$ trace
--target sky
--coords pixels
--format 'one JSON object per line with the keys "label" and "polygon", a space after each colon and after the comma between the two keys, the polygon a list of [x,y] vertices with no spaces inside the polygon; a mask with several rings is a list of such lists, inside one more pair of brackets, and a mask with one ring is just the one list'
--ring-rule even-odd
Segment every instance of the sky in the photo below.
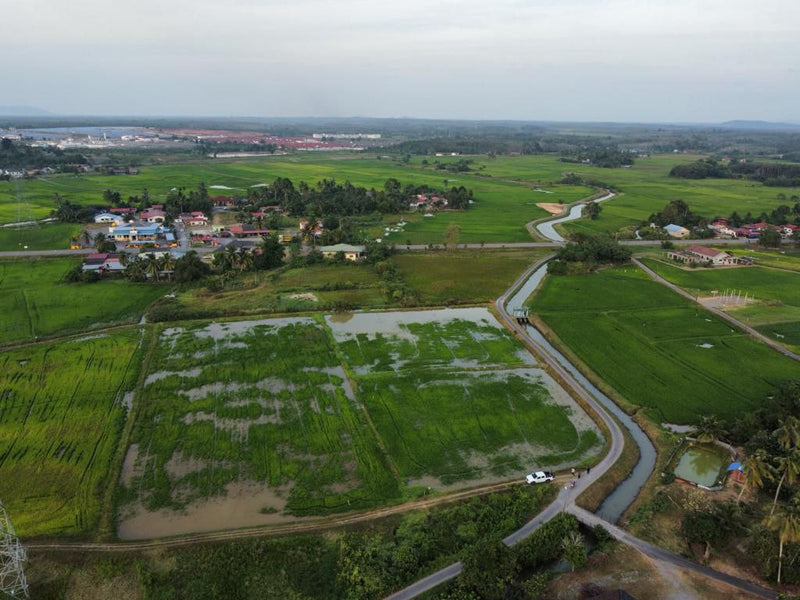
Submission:
{"label": "sky", "polygon": [[800,2],[794,0],[337,0],[12,0],[4,4],[0,26],[0,105],[28,105],[61,114],[116,115],[396,117],[635,122],[719,122],[736,118],[800,122]]}

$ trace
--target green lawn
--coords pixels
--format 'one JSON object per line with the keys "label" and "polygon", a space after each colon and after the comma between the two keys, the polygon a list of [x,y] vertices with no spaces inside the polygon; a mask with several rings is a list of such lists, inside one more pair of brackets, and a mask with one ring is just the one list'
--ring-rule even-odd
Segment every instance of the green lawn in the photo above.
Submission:
{"label": "green lawn", "polygon": [[800,339],[797,334],[800,329],[800,273],[782,269],[762,267],[684,269],[654,259],[644,259],[645,263],[664,278],[698,296],[710,296],[715,291],[720,294],[731,293],[754,301],[744,306],[731,306],[724,309],[738,319],[754,327],[766,335],[794,350],[800,350]]}
{"label": "green lawn", "polygon": [[584,276],[549,276],[530,303],[531,307],[569,349],[605,382],[632,404],[645,407],[656,420],[676,423],[691,423],[708,414],[714,414],[722,418],[732,418],[752,408],[782,380],[800,376],[800,364],[737,331],[732,331],[727,324],[649,278],[634,267],[623,266]]}
{"label": "green lawn", "polygon": [[[473,174],[452,174],[415,164],[405,166],[391,161],[361,158],[346,154],[336,154],[329,156],[294,156],[239,160],[209,160],[195,163],[142,167],[139,174],[130,176],[58,175],[14,182],[0,182],[0,223],[48,216],[54,207],[53,198],[55,193],[80,204],[101,203],[103,190],[110,189],[120,191],[124,197],[141,194],[145,188],[154,202],[164,199],[171,188],[183,186],[194,189],[202,181],[208,186],[223,185],[234,189],[209,189],[212,194],[245,194],[250,186],[272,181],[277,177],[290,177],[297,185],[301,180],[313,184],[324,178],[334,178],[339,181],[349,180],[353,184],[381,189],[388,178],[395,177],[403,183],[426,184],[439,187],[464,185],[475,191],[475,204],[465,211],[441,212],[432,218],[412,218],[402,233],[390,233],[389,241],[442,244],[444,240],[444,231],[452,221],[462,227],[461,242],[506,242],[531,240],[524,223],[547,215],[545,211],[535,206],[536,202],[549,201],[569,203],[591,194],[591,189],[580,186],[556,186],[554,195],[535,194],[528,184],[478,177]],[[386,237],[381,227],[372,231],[375,235]],[[396,218],[387,217],[387,223],[395,222]]]}
{"label": "green lawn", "polygon": [[338,304],[362,308],[380,308],[386,304],[381,280],[370,264],[341,264],[329,263],[294,269],[287,269],[276,273],[258,271],[241,275],[222,291],[212,292],[205,288],[188,289],[178,295],[181,313],[190,316],[241,315],[302,310],[330,309]]}
{"label": "green lawn", "polygon": [[532,264],[549,253],[549,249],[525,249],[503,250],[486,249],[482,250],[468,250],[406,253],[395,256],[392,260],[396,265],[398,272],[405,282],[417,293],[421,303],[431,305],[483,302],[492,301],[508,288],[521,273]]}
{"label": "green lawn", "polygon": [[4,315],[0,325],[0,343],[20,341],[97,328],[106,325],[129,322],[138,320],[148,305],[167,291],[165,287],[147,284],[133,284],[123,280],[104,281],[91,284],[78,283],[68,284],[62,281],[65,274],[76,265],[81,263],[79,259],[62,258],[21,261],[0,261],[0,311]]}
{"label": "green lawn", "polygon": [[98,522],[111,459],[116,448],[125,414],[122,402],[125,391],[132,388],[139,368],[135,353],[140,335],[138,331],[126,331],[73,340],[56,344],[37,345],[0,353],[0,497],[11,515],[17,532],[23,536],[47,534],[68,535],[90,533]]}
{"label": "green lawn", "polygon": [[13,228],[0,228],[0,251],[42,250],[51,249],[67,249],[71,238],[79,234],[82,229],[81,225],[69,223],[49,223],[29,227]]}

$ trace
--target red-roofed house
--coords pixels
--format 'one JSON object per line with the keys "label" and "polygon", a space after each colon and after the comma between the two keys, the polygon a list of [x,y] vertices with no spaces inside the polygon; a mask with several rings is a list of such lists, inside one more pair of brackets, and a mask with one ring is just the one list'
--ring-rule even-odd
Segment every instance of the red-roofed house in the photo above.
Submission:
{"label": "red-roofed house", "polygon": [[738,264],[738,260],[733,256],[726,252],[698,245],[691,245],[683,250],[672,251],[667,254],[668,258],[686,263],[707,263],[716,266]]}

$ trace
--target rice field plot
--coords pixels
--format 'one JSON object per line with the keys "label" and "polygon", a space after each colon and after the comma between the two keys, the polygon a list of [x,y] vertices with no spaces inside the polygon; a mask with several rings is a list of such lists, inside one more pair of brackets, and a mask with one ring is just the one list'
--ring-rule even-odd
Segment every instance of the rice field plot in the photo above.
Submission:
{"label": "rice field plot", "polygon": [[23,536],[88,534],[98,523],[104,491],[108,484],[110,463],[117,444],[126,413],[127,391],[134,386],[138,371],[137,350],[140,333],[132,330],[86,337],[54,344],[34,345],[0,354],[0,497],[13,518],[16,531]]}
{"label": "rice field plot", "polygon": [[338,303],[359,308],[380,308],[386,304],[382,281],[370,264],[338,264],[332,263],[295,269],[282,270],[278,273],[258,271],[241,275],[229,288],[219,292],[213,292],[204,288],[191,288],[178,293],[178,301],[185,314],[206,317],[240,315],[331,308]]}
{"label": "rice field plot", "polygon": [[557,385],[540,369],[511,369],[476,373],[469,371],[416,371],[360,377],[359,387],[372,419],[400,472],[411,486],[420,484],[439,487],[520,477],[535,467],[556,468],[579,462],[600,446],[601,437],[591,421],[566,394],[554,402]]}
{"label": "rice field plot", "polygon": [[[204,324],[163,329],[153,360],[160,370],[149,373],[140,396],[140,410],[123,472],[123,496],[137,501],[134,514],[124,512],[120,532],[125,536],[165,533],[139,528],[142,519],[159,528],[154,511],[188,511],[190,530],[251,524],[290,515],[322,514],[351,509],[363,509],[398,498],[400,488],[365,421],[324,327],[308,317]],[[202,525],[196,516],[216,500],[219,510]],[[223,514],[238,511],[243,519],[231,524]]]}
{"label": "rice field plot", "polygon": [[472,368],[490,366],[515,366],[535,364],[534,359],[494,318],[485,308],[465,308],[399,312],[364,313],[327,316],[326,320],[348,365],[359,375],[384,371],[404,371],[423,368]]}
{"label": "rice field plot", "polygon": [[682,424],[696,422],[701,416],[711,414],[727,419],[751,409],[782,380],[800,376],[800,365],[728,325],[688,300],[679,296],[628,265],[585,276],[548,276],[530,302],[531,308],[572,352],[600,378],[633,405],[644,407],[656,420]]}
{"label": "rice field plot", "polygon": [[533,467],[557,467],[581,462],[600,450],[602,436],[586,413],[548,376],[537,367],[534,358],[483,308],[335,315],[326,318],[348,368],[354,370],[359,393],[375,428],[407,486],[423,485],[443,489],[522,476]]}
{"label": "rice field plot", "polygon": [[0,251],[44,250],[49,249],[64,249],[69,248],[71,238],[80,234],[82,226],[78,224],[68,223],[49,223],[33,226],[0,228]]}
{"label": "rice field plot", "polygon": [[[655,259],[644,259],[647,265],[667,280],[708,301],[770,337],[794,350],[800,349],[800,341],[796,333],[800,327],[800,273],[788,270],[754,266],[749,267],[685,269]],[[732,298],[728,301],[719,300],[720,295]]]}
{"label": "rice field plot", "polygon": [[81,261],[78,259],[58,259],[0,261],[0,314],[4,315],[0,323],[0,344],[20,341],[97,328],[108,325],[138,321],[148,305],[165,293],[166,287],[149,284],[136,284],[123,280],[108,280],[90,284],[84,283],[67,284],[63,282],[64,275]]}
{"label": "rice field plot", "polygon": [[549,253],[549,249],[493,249],[471,250],[402,253],[392,257],[398,273],[409,286],[417,293],[421,303],[431,305],[486,302],[496,299],[529,266]]}

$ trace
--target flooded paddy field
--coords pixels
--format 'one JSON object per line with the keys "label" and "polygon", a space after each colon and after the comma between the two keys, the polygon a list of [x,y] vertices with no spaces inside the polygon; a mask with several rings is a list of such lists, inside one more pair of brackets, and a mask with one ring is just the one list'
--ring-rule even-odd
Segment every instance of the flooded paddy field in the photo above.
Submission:
{"label": "flooded paddy field", "polygon": [[351,510],[361,510],[409,499],[431,488],[445,490],[524,476],[532,468],[574,464],[602,448],[602,437],[592,421],[556,383],[537,367],[534,358],[498,323],[487,309],[469,309],[335,315],[323,319],[306,317],[198,324],[163,328],[137,402],[139,410],[120,480],[119,534],[124,540],[272,523]]}

